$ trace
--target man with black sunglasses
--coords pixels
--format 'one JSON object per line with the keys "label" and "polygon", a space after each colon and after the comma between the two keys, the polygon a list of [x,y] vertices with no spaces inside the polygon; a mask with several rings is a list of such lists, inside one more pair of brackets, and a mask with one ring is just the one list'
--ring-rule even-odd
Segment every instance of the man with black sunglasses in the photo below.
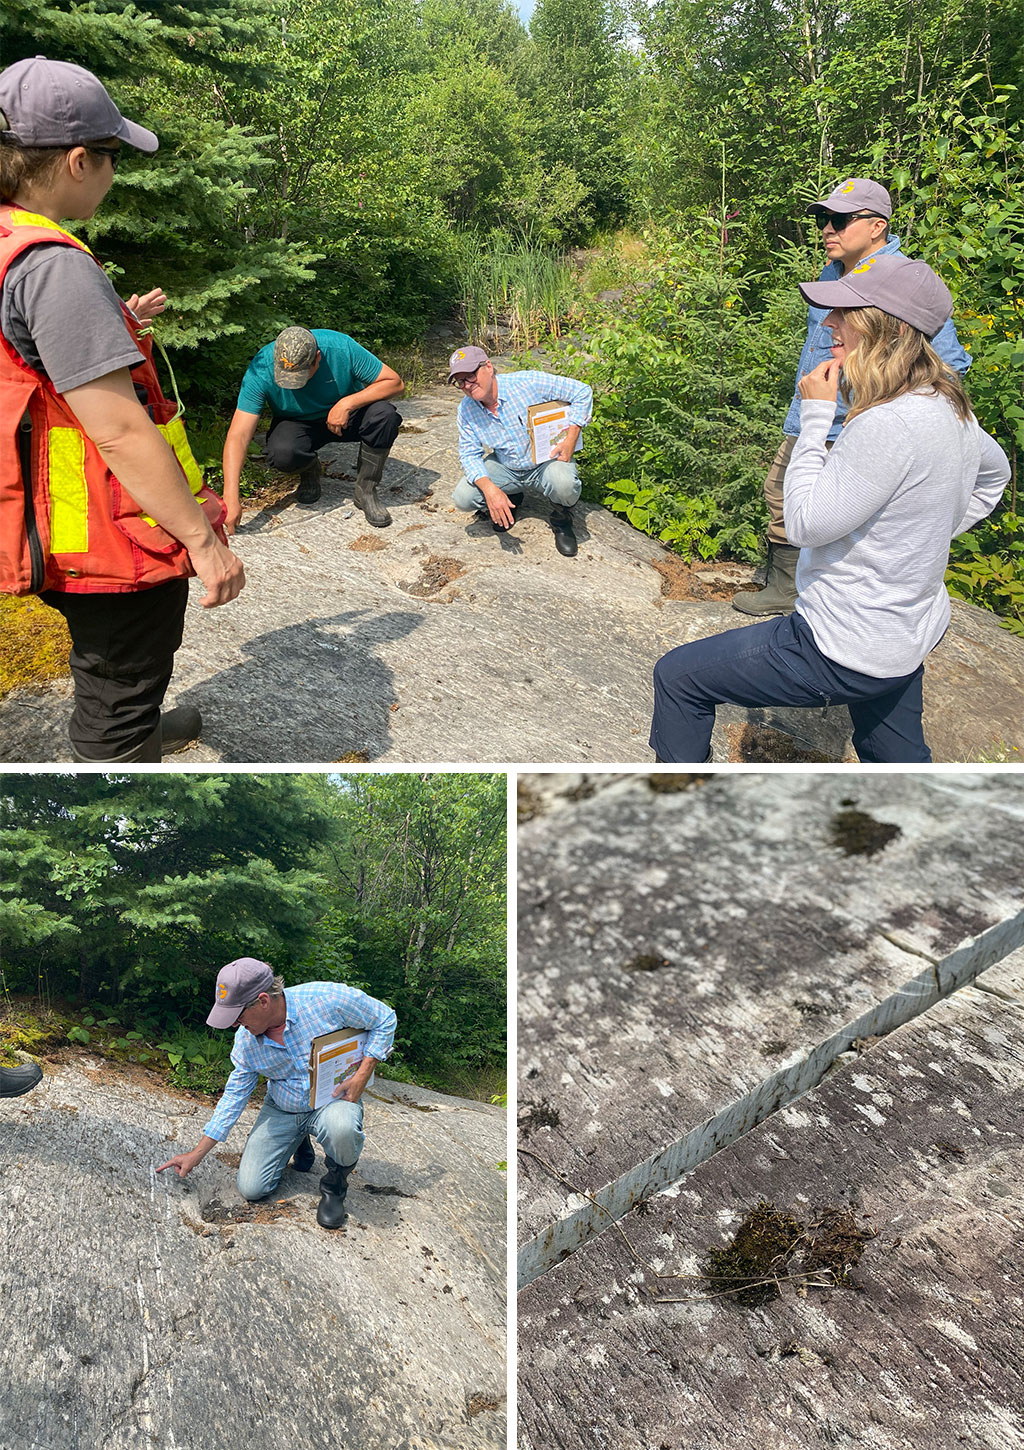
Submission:
{"label": "man with black sunglasses", "polygon": [[[831,356],[832,334],[823,324],[827,309],[809,306],[807,334],[797,370],[793,399],[782,428],[785,436],[765,480],[764,490],[770,516],[767,538],[767,556],[763,586],[758,592],[739,592],[733,600],[733,608],[748,615],[763,616],[791,613],[796,601],[795,571],[800,550],[788,543],[783,522],[783,491],[785,474],[800,428],[799,380]],[[832,281],[844,276],[873,253],[901,254],[900,239],[889,232],[892,204],[888,190],[875,181],[862,178],[847,178],[824,199],[808,207],[820,232],[828,259],[818,281]],[[961,346],[951,319],[931,341],[932,347],[951,368],[963,376],[970,366],[970,358]],[[840,396],[826,446],[830,447],[839,434],[847,409]]]}

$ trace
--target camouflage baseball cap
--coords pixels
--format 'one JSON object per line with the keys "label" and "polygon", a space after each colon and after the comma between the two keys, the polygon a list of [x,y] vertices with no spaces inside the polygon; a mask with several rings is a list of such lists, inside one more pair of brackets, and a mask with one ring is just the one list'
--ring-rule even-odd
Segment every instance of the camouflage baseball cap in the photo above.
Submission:
{"label": "camouflage baseball cap", "polygon": [[318,344],[312,332],[304,327],[292,326],[283,330],[275,340],[273,356],[274,381],[277,386],[287,390],[296,390],[306,385],[316,368],[319,352]]}

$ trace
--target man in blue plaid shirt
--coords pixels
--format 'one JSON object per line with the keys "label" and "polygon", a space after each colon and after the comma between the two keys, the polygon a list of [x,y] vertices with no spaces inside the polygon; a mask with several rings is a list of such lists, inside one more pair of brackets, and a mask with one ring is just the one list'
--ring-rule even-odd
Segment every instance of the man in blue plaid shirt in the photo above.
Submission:
{"label": "man in blue plaid shirt", "polygon": [[[308,1137],[315,1137],[325,1149],[327,1171],[321,1179],[317,1222],[330,1230],[343,1224],[348,1176],[363,1148],[361,1095],[377,1064],[391,1053],[397,1016],[389,1006],[356,989],[335,983],[311,982],[287,988],[268,964],[246,957],[227,964],[218,975],[215,1004],[206,1021],[215,1028],[237,1030],[231,1054],[233,1072],[196,1148],[161,1165],[158,1171],[173,1167],[179,1178],[185,1177],[217,1144],[225,1140],[244,1109],[261,1074],[267,1079],[266,1099],[243,1150],[237,1181],[240,1194],[250,1201],[273,1194],[293,1153],[295,1168],[309,1172],[315,1155]],[[332,1103],[310,1110],[309,1057],[313,1038],[341,1028],[368,1031],[365,1054],[354,1072],[336,1087]]]}
{"label": "man in blue plaid shirt", "polygon": [[[568,558],[578,553],[571,509],[582,491],[572,457],[582,430],[591,419],[592,389],[583,382],[533,370],[498,375],[483,349],[470,345],[451,354],[448,380],[463,393],[458,412],[460,462],[465,473],[452,494],[456,508],[490,518],[496,533],[510,529],[526,491],[539,493],[552,503],[551,524],[558,552]],[[534,462],[527,412],[532,405],[556,401],[568,404],[569,424],[548,458]]]}

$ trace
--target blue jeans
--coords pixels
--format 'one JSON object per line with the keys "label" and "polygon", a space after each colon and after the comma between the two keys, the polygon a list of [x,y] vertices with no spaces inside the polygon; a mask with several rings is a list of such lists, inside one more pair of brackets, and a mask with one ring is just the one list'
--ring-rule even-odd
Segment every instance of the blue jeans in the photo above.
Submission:
{"label": "blue jeans", "polygon": [[761,623],[736,629],[674,649],[660,659],[655,668],[655,704],[650,743],[657,756],[668,763],[704,762],[708,756],[717,703],[727,702],[746,707],[765,705],[818,707],[846,703],[851,714],[854,747],[861,762],[930,762],[932,757],[924,741],[922,726],[922,666],[906,677],[873,678],[832,662],[819,651],[810,628],[797,612]]}
{"label": "blue jeans", "polygon": [[[543,495],[557,507],[570,507],[580,498],[581,486],[574,462],[565,463],[558,460],[548,460],[528,468],[512,468],[500,463],[492,456],[484,460],[484,468],[489,478],[506,493],[530,491]],[[458,510],[469,512],[474,510],[487,511],[483,494],[473,481],[463,477],[453,490],[453,503]]]}
{"label": "blue jeans", "polygon": [[364,1141],[362,1130],[363,1110],[362,1103],[352,1103],[339,1098],[319,1109],[300,1113],[286,1112],[273,1103],[268,1094],[244,1148],[237,1176],[238,1190],[242,1197],[251,1201],[260,1199],[274,1192],[293,1153],[307,1135],[312,1135],[323,1147],[327,1156],[343,1167],[353,1166],[360,1156]]}

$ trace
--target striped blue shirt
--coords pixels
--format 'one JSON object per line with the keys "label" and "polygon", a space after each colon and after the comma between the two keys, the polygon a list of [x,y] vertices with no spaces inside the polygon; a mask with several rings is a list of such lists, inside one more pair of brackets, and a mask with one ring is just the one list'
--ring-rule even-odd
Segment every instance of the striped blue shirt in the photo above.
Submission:
{"label": "striped blue shirt", "polygon": [[285,989],[286,1017],[282,1046],[267,1035],[255,1036],[243,1026],[237,1029],[231,1053],[233,1068],[214,1113],[202,1132],[216,1141],[225,1140],[244,1109],[261,1074],[269,1081],[267,1091],[276,1105],[284,1111],[298,1113],[309,1111],[309,1057],[312,1038],[338,1029],[351,1028],[370,1031],[364,1054],[383,1061],[391,1052],[397,1021],[393,1008],[359,990],[340,984],[313,981]]}
{"label": "striped blue shirt", "polygon": [[493,452],[499,462],[511,468],[534,469],[526,410],[535,404],[562,401],[569,404],[569,421],[583,429],[590,421],[592,412],[592,388],[583,382],[538,371],[528,370],[497,376],[498,403],[496,416],[476,400],[464,396],[459,404],[458,415],[460,463],[468,480],[472,482],[485,475],[483,461],[485,453]]}

